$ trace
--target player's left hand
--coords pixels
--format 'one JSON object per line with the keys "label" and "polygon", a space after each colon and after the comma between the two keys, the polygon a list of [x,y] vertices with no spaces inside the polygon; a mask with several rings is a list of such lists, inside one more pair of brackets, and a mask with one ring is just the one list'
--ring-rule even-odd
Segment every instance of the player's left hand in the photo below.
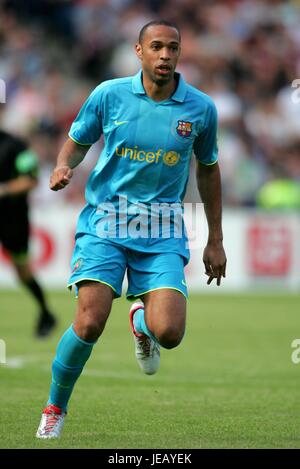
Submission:
{"label": "player's left hand", "polygon": [[205,274],[209,277],[207,283],[209,286],[214,278],[216,278],[216,282],[219,287],[221,283],[221,278],[226,276],[226,265],[227,261],[225,252],[221,241],[217,242],[208,242],[208,243],[204,250],[203,256],[203,260],[205,267]]}

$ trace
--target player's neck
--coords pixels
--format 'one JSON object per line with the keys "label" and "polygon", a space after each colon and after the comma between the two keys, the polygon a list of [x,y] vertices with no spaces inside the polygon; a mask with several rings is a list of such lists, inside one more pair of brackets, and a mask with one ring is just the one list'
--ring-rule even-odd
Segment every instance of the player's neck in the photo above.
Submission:
{"label": "player's neck", "polygon": [[166,100],[171,97],[177,87],[177,83],[175,77],[169,82],[162,85],[157,84],[152,80],[145,74],[143,74],[143,85],[145,90],[148,97],[157,102]]}

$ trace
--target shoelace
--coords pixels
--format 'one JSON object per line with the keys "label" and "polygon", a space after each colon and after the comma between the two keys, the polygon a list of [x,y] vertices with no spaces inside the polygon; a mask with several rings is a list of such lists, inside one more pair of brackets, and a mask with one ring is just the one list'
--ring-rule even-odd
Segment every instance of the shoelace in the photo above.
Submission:
{"label": "shoelace", "polygon": [[53,412],[49,413],[51,414],[47,414],[46,420],[45,431],[46,433],[51,432],[59,419],[60,415],[57,414]]}
{"label": "shoelace", "polygon": [[150,356],[151,348],[151,340],[147,339],[145,340],[140,340],[140,344],[144,354],[147,356]]}

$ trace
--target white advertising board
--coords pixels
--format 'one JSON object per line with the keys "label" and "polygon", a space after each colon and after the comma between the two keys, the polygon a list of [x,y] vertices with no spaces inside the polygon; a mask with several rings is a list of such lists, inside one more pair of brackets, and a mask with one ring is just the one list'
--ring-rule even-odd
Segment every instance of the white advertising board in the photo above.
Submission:
{"label": "white advertising board", "polygon": [[[253,289],[263,289],[300,291],[300,217],[295,214],[269,214],[252,211],[224,211],[223,217],[224,243],[228,260],[227,275],[219,288],[213,285],[207,286],[202,259],[203,250],[207,236],[207,228],[202,206],[198,204],[196,208],[190,204],[186,204],[185,211],[185,220],[190,239],[191,260],[186,269],[186,278],[190,292],[202,291],[209,292],[239,291]],[[30,247],[33,267],[38,277],[46,288],[64,288],[70,274],[70,262],[74,241],[74,235],[80,207],[50,207],[45,210],[36,206],[31,212],[32,232]],[[8,259],[1,249],[0,256],[0,287],[5,288],[16,286],[15,276]]]}

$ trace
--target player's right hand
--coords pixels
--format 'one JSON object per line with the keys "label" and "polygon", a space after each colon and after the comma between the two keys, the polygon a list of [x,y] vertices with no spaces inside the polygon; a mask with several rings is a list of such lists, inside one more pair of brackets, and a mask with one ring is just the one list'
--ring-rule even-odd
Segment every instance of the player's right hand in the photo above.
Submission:
{"label": "player's right hand", "polygon": [[50,189],[54,191],[57,191],[64,188],[67,184],[68,185],[73,175],[73,173],[72,169],[68,166],[60,166],[62,167],[57,167],[54,169],[52,174],[50,178]]}

